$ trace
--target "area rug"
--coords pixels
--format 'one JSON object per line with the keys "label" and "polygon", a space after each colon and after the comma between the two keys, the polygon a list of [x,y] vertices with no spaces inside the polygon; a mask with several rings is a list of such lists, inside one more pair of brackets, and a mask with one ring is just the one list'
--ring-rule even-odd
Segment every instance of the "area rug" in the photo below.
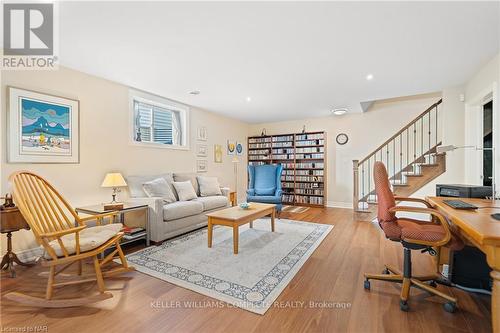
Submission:
{"label": "area rug", "polygon": [[309,210],[309,207],[297,206],[295,206],[285,205],[282,210],[283,212],[294,213],[301,213],[305,212]]}
{"label": "area rug", "polygon": [[276,221],[275,232],[270,232],[270,218],[255,220],[253,229],[246,225],[240,227],[239,242],[239,254],[233,255],[232,228],[218,226],[213,229],[213,248],[207,248],[207,228],[202,229],[166,242],[159,246],[151,246],[127,256],[128,262],[141,272],[258,314],[264,314],[331,230],[333,226],[329,225],[281,219]]}

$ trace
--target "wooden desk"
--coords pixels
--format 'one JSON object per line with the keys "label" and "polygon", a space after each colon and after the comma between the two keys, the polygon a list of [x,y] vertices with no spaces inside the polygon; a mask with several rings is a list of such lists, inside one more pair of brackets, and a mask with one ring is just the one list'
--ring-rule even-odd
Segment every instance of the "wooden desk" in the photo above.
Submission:
{"label": "wooden desk", "polygon": [[[436,197],[427,197],[426,200],[436,209],[445,215],[454,226],[456,226],[456,231],[463,239],[468,241],[486,254],[488,265],[494,270],[490,273],[493,280],[492,307],[492,325],[494,333],[500,333],[500,221],[493,219],[490,215],[494,213],[500,213],[500,200],[495,201],[482,199],[472,199],[460,198],[463,202],[468,202],[482,208],[475,210],[460,210],[454,209],[446,205],[443,201],[452,198]],[[487,207],[499,207],[497,208],[485,208]]]}

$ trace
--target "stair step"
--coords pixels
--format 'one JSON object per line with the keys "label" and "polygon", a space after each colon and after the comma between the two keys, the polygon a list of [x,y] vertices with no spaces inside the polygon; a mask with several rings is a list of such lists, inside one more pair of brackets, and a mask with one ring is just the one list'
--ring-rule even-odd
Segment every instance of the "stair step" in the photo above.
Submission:
{"label": "stair step", "polygon": [[417,163],[413,163],[413,165],[422,166],[436,166],[439,164],[435,163],[431,163],[415,162]]}
{"label": "stair step", "polygon": [[415,174],[411,173],[413,174],[407,174],[404,176],[409,177],[421,177],[424,175],[422,174]]}

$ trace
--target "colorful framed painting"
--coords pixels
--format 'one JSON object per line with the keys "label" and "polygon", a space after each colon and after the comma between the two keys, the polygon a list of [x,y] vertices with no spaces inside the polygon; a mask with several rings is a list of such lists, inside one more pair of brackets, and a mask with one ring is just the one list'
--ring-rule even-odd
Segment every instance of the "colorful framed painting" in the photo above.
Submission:
{"label": "colorful framed painting", "polygon": [[228,155],[234,155],[236,151],[236,143],[228,140],[227,143],[227,149]]}
{"label": "colorful framed painting", "polygon": [[235,146],[236,154],[241,156],[242,154],[243,156],[243,146],[240,142],[236,142],[236,148]]}
{"label": "colorful framed painting", "polygon": [[79,101],[12,87],[8,87],[9,104],[8,113],[8,163],[79,163]]}
{"label": "colorful framed painting", "polygon": [[222,149],[222,145],[215,144],[214,147],[214,162],[217,163],[222,163],[222,157],[223,153]]}

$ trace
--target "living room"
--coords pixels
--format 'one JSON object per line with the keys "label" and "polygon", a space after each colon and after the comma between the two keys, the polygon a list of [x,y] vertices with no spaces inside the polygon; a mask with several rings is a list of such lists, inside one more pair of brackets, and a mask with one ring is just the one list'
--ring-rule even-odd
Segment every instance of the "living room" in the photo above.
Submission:
{"label": "living room", "polygon": [[[1,143],[0,184],[2,237],[1,328],[6,331],[217,331],[268,332],[331,331],[336,332],[409,331],[435,331],[500,332],[500,223],[495,220],[498,151],[497,115],[500,74],[500,5],[496,2],[311,2],[150,2],[47,2],[34,4],[4,3],[4,47],[1,76]],[[462,191],[456,183],[491,192],[480,196],[447,195],[439,189]],[[459,203],[476,205],[475,211],[449,208],[441,197],[462,197]],[[463,264],[466,280],[458,279]]]}

